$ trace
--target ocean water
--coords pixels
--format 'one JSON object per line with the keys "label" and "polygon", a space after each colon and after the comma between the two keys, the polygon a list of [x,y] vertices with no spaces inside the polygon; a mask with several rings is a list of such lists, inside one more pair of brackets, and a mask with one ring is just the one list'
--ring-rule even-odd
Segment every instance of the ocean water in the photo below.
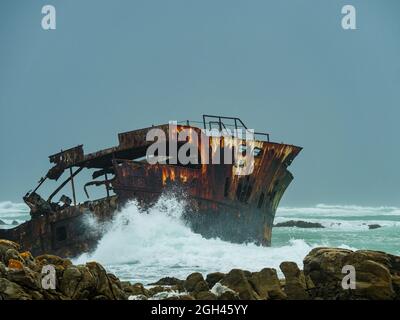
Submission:
{"label": "ocean water", "polygon": [[[261,247],[254,244],[236,244],[216,239],[206,239],[192,231],[181,218],[185,205],[172,197],[162,197],[154,207],[146,214],[141,213],[135,201],[130,203],[118,213],[113,221],[104,226],[107,230],[94,252],[74,258],[74,263],[83,263],[94,260],[103,264],[107,270],[115,274],[122,279],[147,284],[166,276],[182,278],[195,271],[205,274],[217,271],[226,272],[233,268],[238,268],[256,271],[266,267],[274,267],[279,271],[279,264],[283,261],[295,261],[301,268],[303,259],[312,248],[320,246],[330,246],[354,249],[371,249],[384,251],[400,255],[400,207],[369,207],[320,204],[312,207],[280,207],[277,213],[275,223],[291,220],[300,220],[320,223],[326,228],[320,229],[302,229],[293,227],[273,228],[272,247]],[[0,206],[0,220],[8,224],[0,227],[10,228],[12,221],[16,220],[20,223],[29,218],[28,208],[23,204],[16,204],[4,201]],[[381,228],[370,230],[368,224],[380,224]],[[96,221],[92,219],[91,223],[97,228]]]}

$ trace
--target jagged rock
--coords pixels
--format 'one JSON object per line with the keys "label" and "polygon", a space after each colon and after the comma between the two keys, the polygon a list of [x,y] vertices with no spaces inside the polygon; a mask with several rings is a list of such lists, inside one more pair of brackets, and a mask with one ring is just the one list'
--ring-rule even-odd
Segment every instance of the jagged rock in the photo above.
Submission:
{"label": "jagged rock", "polygon": [[254,290],[248,280],[244,271],[239,269],[233,269],[219,282],[223,285],[228,287],[239,294],[240,299],[249,300],[257,300],[261,298],[258,295]]}
{"label": "jagged rock", "polygon": [[215,300],[218,298],[212,292],[208,291],[201,291],[195,294],[195,298],[198,300]]}
{"label": "jagged rock", "polygon": [[288,221],[275,224],[274,227],[289,227],[308,228],[324,228],[324,226],[322,224],[318,223],[303,221],[299,220],[295,221],[296,220],[292,220]]}
{"label": "jagged rock", "polygon": [[14,259],[12,260],[21,261],[19,262],[24,263],[24,261],[20,256],[18,251],[12,248],[10,248],[5,252],[4,257],[3,259],[4,263],[8,265],[9,261],[9,260]]}
{"label": "jagged rock", "polygon": [[253,272],[249,280],[255,290],[261,299],[275,299],[279,300],[286,299],[286,295],[283,291],[281,287],[280,282],[278,278],[276,270],[272,268],[265,268],[258,272]]}
{"label": "jagged rock", "polygon": [[61,266],[64,268],[66,268],[72,265],[72,263],[69,259],[65,259],[54,255],[45,254],[47,255],[41,255],[37,257],[36,256],[36,261],[41,265],[46,265]]}
{"label": "jagged rock", "polygon": [[219,298],[217,299],[222,300],[239,300],[241,299],[237,293],[229,291],[227,291],[223,293],[219,296]]}
{"label": "jagged rock", "polygon": [[2,220],[0,218],[0,225],[6,225],[6,223]]}
{"label": "jagged rock", "polygon": [[193,296],[189,295],[176,295],[168,297],[164,300],[195,300]]}
{"label": "jagged rock", "polygon": [[122,289],[122,286],[120,282],[115,280],[115,278],[108,276],[105,270],[99,263],[95,262],[90,262],[85,264],[88,269],[90,273],[96,278],[96,292],[101,295],[108,297],[108,299],[121,299],[126,300],[127,296]]}
{"label": "jagged rock", "polygon": [[197,272],[190,274],[185,281],[183,285],[186,291],[191,292],[195,291],[195,288],[198,282],[205,282],[205,281],[201,273]]}
{"label": "jagged rock", "polygon": [[140,294],[138,295],[129,295],[128,300],[148,300],[148,297],[144,295]]}
{"label": "jagged rock", "polygon": [[139,283],[132,284],[128,282],[121,282],[122,290],[123,288],[124,292],[128,294],[128,296],[138,296],[142,295],[146,297],[147,298],[152,295],[150,293],[146,288],[144,288],[143,284]]}
{"label": "jagged rock", "polygon": [[35,259],[29,251],[27,251],[20,253],[19,256],[23,261],[25,266],[26,266],[34,270],[36,263]]}
{"label": "jagged rock", "polygon": [[[397,285],[397,281],[400,268],[400,258],[383,252],[364,250],[354,252],[350,250],[331,248],[315,248],[304,258],[304,271],[306,275],[309,275],[316,287],[318,296],[327,299],[393,299],[400,296]],[[355,270],[356,282],[356,289],[343,289],[342,284],[342,280],[346,274],[341,272],[344,266],[353,266]]]}
{"label": "jagged rock", "polygon": [[4,261],[4,260],[7,250],[12,249],[19,251],[20,247],[17,243],[7,240],[0,239],[0,261],[1,261],[6,265],[9,263]]}
{"label": "jagged rock", "polygon": [[13,220],[11,224],[15,226],[20,224],[19,223],[19,222],[15,220]]}
{"label": "jagged rock", "polygon": [[174,277],[165,277],[158,280],[158,281],[154,283],[150,283],[149,285],[168,285],[172,286],[175,285],[182,284],[184,281]]}
{"label": "jagged rock", "polygon": [[211,288],[225,276],[225,274],[220,272],[213,272],[215,273],[211,273],[206,276],[206,281],[208,284],[209,288]]}
{"label": "jagged rock", "polygon": [[28,268],[25,267],[21,269],[11,269],[7,274],[7,280],[16,283],[21,286],[25,288],[27,288],[35,290],[40,290],[41,286],[40,281],[41,279],[39,274],[34,272]]}
{"label": "jagged rock", "polygon": [[289,300],[308,300],[310,297],[307,291],[307,285],[306,280],[304,274],[298,267],[296,263],[292,262],[281,262],[280,267],[285,276],[285,285],[284,290]]}
{"label": "jagged rock", "polygon": [[19,270],[24,268],[23,262],[22,262],[19,260],[12,259],[8,259],[8,268],[11,269],[17,269]]}
{"label": "jagged rock", "polygon": [[74,266],[70,266],[65,269],[60,285],[60,289],[63,294],[70,298],[74,297],[75,293],[76,293],[79,282],[81,281],[82,275],[78,267]]}
{"label": "jagged rock", "polygon": [[0,297],[4,300],[31,300],[32,298],[25,292],[21,286],[8,280],[4,278],[0,278]]}
{"label": "jagged rock", "polygon": [[151,288],[148,290],[150,296],[152,296],[156,295],[160,293],[167,292],[171,292],[172,290],[171,288],[167,287],[160,286],[156,286]]}

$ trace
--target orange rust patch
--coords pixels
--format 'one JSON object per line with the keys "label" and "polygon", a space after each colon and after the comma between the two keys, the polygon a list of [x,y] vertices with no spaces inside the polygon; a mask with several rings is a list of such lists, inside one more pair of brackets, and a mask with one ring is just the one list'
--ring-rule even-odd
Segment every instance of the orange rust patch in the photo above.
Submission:
{"label": "orange rust patch", "polygon": [[23,269],[23,264],[19,261],[14,259],[10,259],[8,263],[8,268],[17,269]]}
{"label": "orange rust patch", "polygon": [[24,259],[26,259],[32,257],[31,253],[29,251],[25,251],[25,252],[20,253],[20,257]]}

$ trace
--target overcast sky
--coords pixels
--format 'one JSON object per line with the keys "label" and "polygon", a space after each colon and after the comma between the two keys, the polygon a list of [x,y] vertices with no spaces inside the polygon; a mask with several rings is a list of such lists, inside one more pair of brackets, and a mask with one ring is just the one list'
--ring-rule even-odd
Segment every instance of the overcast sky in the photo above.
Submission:
{"label": "overcast sky", "polygon": [[[290,168],[295,178],[281,203],[292,206],[317,204],[400,205],[400,173],[399,166],[400,144],[400,0],[339,1],[194,0],[57,1],[0,0],[0,201],[12,200],[20,203],[22,197],[50,167],[47,156],[63,149],[83,143],[87,152],[117,144],[117,133],[173,120],[200,119],[203,112],[240,117],[251,129],[270,132],[273,141],[299,145],[305,148]],[[57,30],[44,31],[41,26],[41,9],[47,3],[56,7]],[[343,30],[341,26],[341,9],[347,3],[356,7],[357,30]]]}

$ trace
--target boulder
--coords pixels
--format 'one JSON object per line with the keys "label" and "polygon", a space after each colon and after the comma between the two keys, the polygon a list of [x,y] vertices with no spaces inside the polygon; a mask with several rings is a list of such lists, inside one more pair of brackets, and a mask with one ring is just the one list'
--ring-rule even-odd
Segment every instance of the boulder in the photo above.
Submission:
{"label": "boulder", "polygon": [[383,227],[381,225],[377,224],[372,224],[368,225],[368,228],[371,229],[377,229]]}
{"label": "boulder", "polygon": [[283,291],[281,287],[280,282],[278,278],[276,270],[272,268],[265,268],[258,272],[253,272],[249,280],[255,290],[261,299],[274,299],[279,300],[286,299],[286,295]]}
{"label": "boulder", "polygon": [[145,288],[144,288],[143,284],[139,283],[132,284],[129,282],[121,282],[122,289],[123,289],[125,293],[129,296],[138,296],[142,295],[146,297],[147,298],[151,296],[151,293]]}
{"label": "boulder", "polygon": [[244,271],[239,269],[233,269],[219,282],[223,285],[238,293],[240,299],[249,300],[259,300],[260,298],[253,288],[248,280]]}
{"label": "boulder", "polygon": [[150,283],[149,285],[168,285],[172,286],[175,285],[182,284],[184,281],[174,277],[165,277],[158,280],[158,281],[154,283]]}
{"label": "boulder", "polygon": [[296,220],[292,220],[288,221],[275,224],[274,227],[288,227],[307,228],[324,228],[324,226],[322,224],[318,223],[303,221],[299,220],[295,221]]}
{"label": "boulder", "polygon": [[119,280],[117,280],[115,276],[109,276],[106,271],[99,263],[95,262],[90,262],[85,265],[96,280],[96,286],[95,290],[98,295],[103,295],[107,297],[112,300],[124,300],[128,297],[122,289],[122,286]]}
{"label": "boulder", "polygon": [[32,298],[25,292],[21,286],[8,280],[4,278],[0,278],[0,298],[4,300],[31,300]]}
{"label": "boulder", "polygon": [[307,285],[305,277],[303,271],[300,270],[295,262],[281,262],[280,267],[285,276],[285,285],[284,290],[286,294],[288,299],[293,300],[308,300],[310,297],[307,291]]}
{"label": "boulder", "polygon": [[13,249],[18,251],[20,248],[20,247],[17,243],[7,240],[0,239],[0,261],[1,261],[6,265],[9,263],[4,261],[4,260],[6,252],[10,249]]}
{"label": "boulder", "polygon": [[209,291],[201,291],[195,294],[195,298],[198,300],[215,300],[217,299],[216,295]]}
{"label": "boulder", "polygon": [[185,281],[183,285],[186,291],[191,292],[195,291],[195,288],[198,282],[205,282],[205,281],[201,273],[197,272],[190,274]]}
{"label": "boulder", "polygon": [[209,287],[210,288],[211,288],[225,276],[225,274],[221,272],[213,272],[215,273],[211,273],[206,276],[206,281]]}
{"label": "boulder", "polygon": [[[397,285],[397,278],[399,273],[400,257],[393,256],[379,251],[362,250],[354,252],[350,250],[331,248],[315,248],[304,258],[304,271],[306,275],[309,275],[316,287],[316,292],[319,297],[326,299],[393,299],[400,296]],[[342,273],[343,266],[349,266],[354,267],[356,289],[342,288],[342,280],[348,273]]]}

